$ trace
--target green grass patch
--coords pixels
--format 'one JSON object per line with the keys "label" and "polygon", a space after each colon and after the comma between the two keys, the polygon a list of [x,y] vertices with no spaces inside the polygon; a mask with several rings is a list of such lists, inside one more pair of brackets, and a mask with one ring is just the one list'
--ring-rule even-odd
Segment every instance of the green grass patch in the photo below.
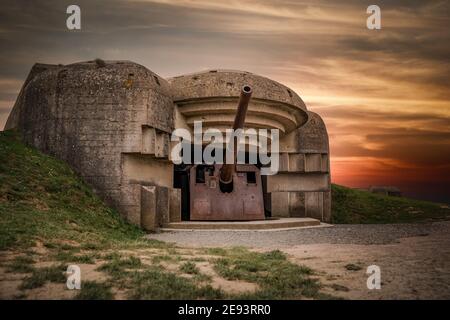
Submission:
{"label": "green grass patch", "polygon": [[[112,253],[107,257],[108,261],[96,270],[106,272],[109,276],[109,280],[114,286],[127,291],[129,298],[134,299],[212,299],[225,297],[224,293],[209,286],[208,283],[211,279],[207,276],[202,277],[195,265],[191,266],[189,262],[182,268],[187,273],[194,274],[191,280],[171,272],[166,271],[161,265],[148,265],[142,264],[141,260],[133,256],[125,257],[119,254]],[[160,257],[166,257],[164,254]],[[169,259],[164,261],[173,261]]]}
{"label": "green grass patch", "polygon": [[126,274],[128,269],[137,269],[142,267],[143,265],[140,259],[134,256],[126,257],[116,256],[110,260],[99,267],[98,270],[106,272],[112,276],[116,278],[122,278]]}
{"label": "green grass patch", "polygon": [[112,291],[110,286],[106,284],[93,281],[86,281],[82,283],[80,291],[74,298],[76,300],[110,300],[114,298]]}
{"label": "green grass patch", "polygon": [[27,256],[19,256],[14,258],[12,262],[8,263],[6,266],[6,271],[8,272],[23,273],[29,273],[33,272],[35,268],[34,268],[33,264],[36,262],[31,257]]}
{"label": "green grass patch", "polygon": [[196,264],[190,261],[183,263],[180,267],[180,271],[187,274],[198,274],[200,271],[196,265]]}
{"label": "green grass patch", "polygon": [[223,248],[205,248],[204,250],[203,248],[203,252],[208,255],[216,255],[223,256],[228,254],[227,250]]}
{"label": "green grass patch", "polygon": [[400,197],[387,196],[371,193],[366,191],[356,190],[332,184],[332,222],[338,224],[381,223],[402,223],[425,222],[443,220],[450,218],[450,210],[441,204]]}
{"label": "green grass patch", "polygon": [[18,288],[22,290],[27,289],[32,289],[37,288],[42,286],[48,282],[58,283],[62,283],[66,282],[66,278],[64,273],[67,269],[67,265],[62,265],[50,266],[52,267],[35,268],[32,273],[32,275],[23,279],[22,283]]}
{"label": "green grass patch", "polygon": [[250,299],[294,299],[302,297],[315,298],[319,297],[320,284],[315,280],[310,278],[312,271],[308,268],[290,262],[283,253],[278,250],[262,253],[252,252],[242,248],[229,249],[227,255],[215,260],[214,269],[221,276],[229,280],[244,280],[258,284],[260,289],[257,292],[241,295],[237,298]]}
{"label": "green grass patch", "polygon": [[112,260],[120,259],[123,256],[120,253],[116,252],[110,252],[112,253],[108,253],[100,257],[102,258],[102,259],[111,261]]}
{"label": "green grass patch", "polygon": [[131,279],[130,284],[131,291],[130,298],[135,299],[187,299],[221,299],[225,297],[224,292],[218,289],[214,289],[210,285],[200,286],[193,280],[185,278],[169,272],[165,272],[155,268],[139,272],[135,272],[130,275]]}
{"label": "green grass patch", "polygon": [[202,273],[199,272],[199,273],[194,274],[192,278],[195,281],[199,283],[205,283],[203,282],[210,283],[212,281],[212,277],[209,275]]}
{"label": "green grass patch", "polygon": [[[203,277],[198,273],[193,274],[194,276],[190,279],[180,276],[175,273],[166,271],[161,265],[148,265],[142,264],[141,260],[133,256],[127,257],[114,253],[107,257],[110,259],[96,270],[106,272],[109,276],[109,280],[114,286],[127,291],[130,299],[207,299],[222,298],[226,295],[220,290],[214,289],[207,284],[210,280],[207,276]],[[186,271],[195,272],[195,269],[188,265]],[[161,257],[166,257],[166,255],[161,255]],[[167,261],[173,261],[169,259]]]}
{"label": "green grass patch", "polygon": [[96,253],[76,254],[72,252],[63,251],[59,251],[51,257],[56,260],[61,262],[72,263],[93,264],[95,264],[95,260],[100,256]]}
{"label": "green grass patch", "polygon": [[156,255],[152,256],[152,263],[157,264],[163,261],[168,262],[174,262],[181,261],[181,256],[177,254],[178,255],[173,255],[165,254],[163,255]]}
{"label": "green grass patch", "polygon": [[193,257],[185,258],[185,257],[180,260],[185,260],[193,262],[206,262],[207,260],[206,258],[202,257]]}

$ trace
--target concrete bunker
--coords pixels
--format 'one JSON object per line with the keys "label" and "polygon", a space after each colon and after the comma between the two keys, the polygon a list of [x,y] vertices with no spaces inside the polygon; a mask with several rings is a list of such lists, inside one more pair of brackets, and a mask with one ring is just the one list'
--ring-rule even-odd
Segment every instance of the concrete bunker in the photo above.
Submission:
{"label": "concrete bunker", "polygon": [[[292,90],[277,82],[248,72],[225,70],[214,70],[165,79],[138,64],[128,61],[90,61],[64,65],[35,64],[23,85],[5,128],[19,130],[27,143],[66,162],[92,186],[96,193],[128,220],[148,230],[152,230],[183,220],[206,219],[205,215],[217,213],[217,202],[202,203],[201,189],[218,183],[220,167],[184,167],[173,164],[170,157],[172,145],[170,135],[175,128],[183,128],[192,131],[195,120],[202,120],[204,130],[214,127],[222,131],[232,127],[242,86],[248,84],[253,88],[252,98],[248,105],[245,128],[276,128],[280,130],[279,173],[271,176],[259,176],[257,166],[236,168],[236,174],[247,187],[254,185],[262,190],[262,199],[248,199],[242,202],[244,211],[251,213],[255,207],[262,207],[264,217],[310,217],[325,221],[330,221],[331,206],[328,137],[325,126],[320,116],[308,110],[299,96]],[[191,204],[189,191],[196,190]],[[200,179],[198,185],[190,185],[196,181],[190,178]],[[195,205],[196,213],[190,217]]]}

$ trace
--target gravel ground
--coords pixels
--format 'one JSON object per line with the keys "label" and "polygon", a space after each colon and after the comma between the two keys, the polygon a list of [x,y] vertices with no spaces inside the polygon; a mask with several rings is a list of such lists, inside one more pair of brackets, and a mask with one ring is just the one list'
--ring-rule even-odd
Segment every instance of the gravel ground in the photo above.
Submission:
{"label": "gravel ground", "polygon": [[240,231],[222,230],[204,231],[200,230],[190,231],[168,231],[155,234],[148,234],[149,238],[170,242],[174,242],[180,245],[187,246],[244,246],[256,248],[286,248],[294,245],[311,244],[365,244],[363,245],[397,243],[400,238],[426,236],[435,233],[446,233],[450,235],[450,221],[439,222],[419,224],[397,224],[367,225],[336,225],[329,227],[295,229],[275,231]]}

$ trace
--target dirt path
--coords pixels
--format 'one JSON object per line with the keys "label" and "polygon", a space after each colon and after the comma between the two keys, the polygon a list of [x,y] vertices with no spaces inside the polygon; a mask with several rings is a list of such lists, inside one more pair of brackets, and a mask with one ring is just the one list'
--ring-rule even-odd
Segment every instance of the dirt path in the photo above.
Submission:
{"label": "dirt path", "polygon": [[[213,234],[209,241],[209,246],[232,246],[241,242],[258,251],[279,249],[289,254],[293,261],[310,267],[317,272],[318,277],[325,287],[325,291],[340,297],[350,299],[450,299],[450,222],[414,225],[371,225],[338,226],[331,228],[294,230],[274,232],[221,232]],[[166,241],[184,242],[182,244],[204,245],[203,240],[208,238],[209,232],[192,233],[188,232],[178,232],[150,236]],[[382,286],[380,290],[368,290],[366,283],[368,276],[365,271],[370,264],[380,266]]]}

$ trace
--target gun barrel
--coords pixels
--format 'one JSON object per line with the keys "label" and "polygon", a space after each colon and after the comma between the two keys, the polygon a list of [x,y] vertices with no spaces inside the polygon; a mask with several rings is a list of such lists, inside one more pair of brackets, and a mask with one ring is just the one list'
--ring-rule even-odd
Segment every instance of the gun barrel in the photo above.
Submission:
{"label": "gun barrel", "polygon": [[248,85],[246,85],[242,88],[238,104],[237,111],[234,121],[233,128],[234,130],[241,129],[244,127],[245,119],[248,107],[249,102],[251,98],[252,92],[252,88]]}
{"label": "gun barrel", "polygon": [[[233,125],[233,130],[243,129],[244,125],[249,102],[251,98],[252,92],[252,88],[248,85],[244,85],[241,91],[236,114]],[[225,192],[231,192],[232,190],[233,175],[235,171],[235,166],[237,151],[237,146],[236,139],[232,138],[234,140],[229,142],[230,144],[233,143],[234,160],[232,164],[224,164],[220,171],[220,181],[221,190]]]}

